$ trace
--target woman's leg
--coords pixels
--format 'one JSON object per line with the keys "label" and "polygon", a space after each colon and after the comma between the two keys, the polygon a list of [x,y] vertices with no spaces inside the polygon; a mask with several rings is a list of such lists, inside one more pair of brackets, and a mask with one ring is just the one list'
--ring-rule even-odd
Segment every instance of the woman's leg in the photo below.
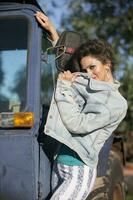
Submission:
{"label": "woman's leg", "polygon": [[[56,185],[52,184],[53,188],[53,194],[50,200],[85,200],[88,195],[91,191],[95,181],[96,175],[96,170],[94,169],[92,169],[85,165],[81,166],[70,166],[64,165],[57,163],[57,165],[55,169],[54,167],[54,172],[52,178],[52,182],[56,181]],[[58,179],[58,183],[57,185],[57,181]]]}
{"label": "woman's leg", "polygon": [[60,184],[61,186],[62,180],[60,176],[58,168],[58,165],[55,161],[52,169],[52,177],[51,181],[52,193],[52,195]]}

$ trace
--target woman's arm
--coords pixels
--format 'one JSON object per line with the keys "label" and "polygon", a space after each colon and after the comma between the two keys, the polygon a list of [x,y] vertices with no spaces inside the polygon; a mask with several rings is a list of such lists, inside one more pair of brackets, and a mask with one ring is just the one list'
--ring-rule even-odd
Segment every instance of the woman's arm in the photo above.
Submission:
{"label": "woman's arm", "polygon": [[60,115],[63,122],[65,126],[70,132],[78,134],[87,134],[92,132],[98,129],[100,129],[110,124],[110,112],[108,108],[103,104],[97,105],[98,104],[93,104],[93,106],[95,105],[93,113],[92,111],[87,113],[81,113],[80,110],[79,106],[75,101],[75,92],[71,85],[69,81],[62,80],[58,80],[55,94],[55,98]]}
{"label": "woman's arm", "polygon": [[46,15],[45,15],[41,12],[36,12],[35,16],[37,20],[43,28],[47,30],[47,32],[48,30],[50,34],[50,38],[52,42],[57,42],[59,38],[59,36],[56,30],[56,29],[52,23]]}
{"label": "woman's arm", "polygon": [[[75,100],[75,91],[72,86],[72,79],[74,82],[74,75],[70,73],[72,72],[66,71],[68,72],[60,73],[58,83],[57,81],[57,86],[55,94],[55,98],[60,115],[63,122],[65,126],[70,132],[78,134],[87,134],[92,132],[98,129],[102,129],[106,126],[110,125],[115,122],[117,125],[122,120],[125,115],[125,110],[120,110],[121,114],[117,112],[117,114],[114,110],[114,112],[104,104],[98,104],[94,103],[89,105],[90,106],[87,112],[85,113],[81,112],[81,110]],[[113,113],[113,117],[112,115],[111,113]]]}

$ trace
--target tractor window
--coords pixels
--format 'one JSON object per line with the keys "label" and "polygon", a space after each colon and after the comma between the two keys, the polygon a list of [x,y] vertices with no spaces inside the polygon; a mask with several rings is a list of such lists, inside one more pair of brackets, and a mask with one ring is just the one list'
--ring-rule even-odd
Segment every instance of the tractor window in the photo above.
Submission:
{"label": "tractor window", "polygon": [[13,17],[7,18],[2,18],[1,16],[0,21],[0,112],[18,112],[22,110],[26,103],[26,91],[27,69],[27,44],[28,26],[28,22],[26,18],[17,18]]}
{"label": "tractor window", "polygon": [[[54,83],[55,85],[57,75],[57,71],[55,65],[55,55],[53,49],[51,49],[48,48],[52,47],[52,45],[50,41],[49,41],[45,35],[43,35],[42,44],[42,50],[43,54],[42,57],[43,57],[41,69],[41,103],[44,105],[48,106],[50,103],[52,96],[54,88]],[[49,50],[48,50],[46,49],[50,49]]]}
{"label": "tractor window", "polygon": [[46,122],[47,115],[49,108],[49,107],[52,97],[54,89],[54,85],[56,81],[57,75],[57,71],[55,65],[55,58],[54,51],[52,49],[47,50],[47,49],[52,47],[52,46],[51,42],[47,39],[46,35],[44,33],[42,40],[42,57],[41,74],[41,98],[42,114],[42,118],[43,126]]}

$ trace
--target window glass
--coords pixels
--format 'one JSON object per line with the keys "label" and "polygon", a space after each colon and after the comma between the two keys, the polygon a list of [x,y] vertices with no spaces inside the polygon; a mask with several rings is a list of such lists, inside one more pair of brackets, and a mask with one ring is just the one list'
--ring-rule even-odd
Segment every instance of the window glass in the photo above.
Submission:
{"label": "window glass", "polygon": [[52,96],[56,81],[57,75],[57,71],[55,65],[55,56],[53,48],[51,48],[52,46],[51,42],[49,41],[45,35],[43,35],[42,46],[42,55],[43,59],[41,67],[41,102],[43,106],[48,106],[50,104]]}
{"label": "window glass", "polygon": [[22,110],[26,103],[26,93],[27,73],[27,43],[28,27],[28,23],[27,19],[23,18],[19,18],[12,17],[8,18],[0,18],[0,112],[18,112]]}
{"label": "window glass", "polygon": [[55,65],[55,56],[54,51],[55,50],[51,49],[52,45],[50,41],[47,38],[45,34],[44,33],[42,40],[42,57],[41,74],[41,99],[42,117],[42,127],[44,127],[44,125],[46,122],[48,112],[50,103],[52,98],[53,93],[56,82],[57,76],[57,71]]}

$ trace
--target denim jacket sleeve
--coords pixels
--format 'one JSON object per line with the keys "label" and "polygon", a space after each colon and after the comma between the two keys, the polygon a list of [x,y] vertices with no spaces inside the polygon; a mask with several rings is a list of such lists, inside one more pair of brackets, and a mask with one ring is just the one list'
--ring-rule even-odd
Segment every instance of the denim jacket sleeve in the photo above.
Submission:
{"label": "denim jacket sleeve", "polygon": [[55,94],[55,98],[60,115],[63,122],[66,128],[71,132],[77,134],[85,134],[90,133],[98,129],[101,129],[109,124],[110,124],[110,114],[108,109],[104,104],[96,105],[95,106],[95,111],[93,112],[84,113],[80,111],[79,106],[75,101],[74,98],[75,92],[73,88],[70,85],[68,81],[58,81],[57,84],[57,86]]}

